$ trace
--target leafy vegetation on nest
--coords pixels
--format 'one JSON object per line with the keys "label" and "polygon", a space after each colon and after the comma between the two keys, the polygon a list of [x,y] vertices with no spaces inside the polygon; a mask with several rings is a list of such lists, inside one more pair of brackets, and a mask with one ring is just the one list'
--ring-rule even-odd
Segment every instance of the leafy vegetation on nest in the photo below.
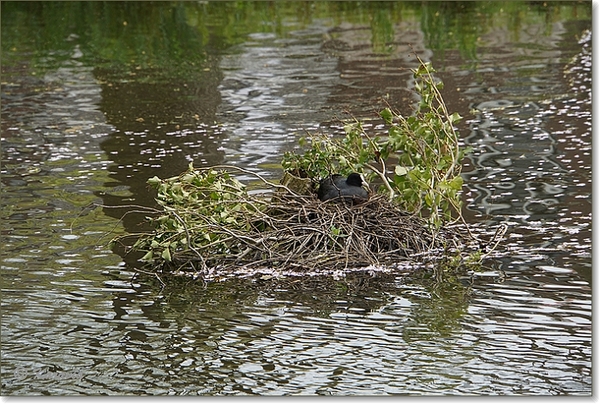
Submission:
{"label": "leafy vegetation on nest", "polygon": [[232,237],[226,232],[217,232],[216,228],[227,229],[231,232],[235,231],[248,232],[256,226],[248,218],[265,209],[264,201],[261,206],[249,202],[246,187],[229,173],[222,170],[196,170],[191,163],[188,171],[170,179],[162,180],[156,176],[148,180],[148,184],[157,191],[156,201],[163,209],[164,213],[157,217],[148,217],[149,222],[158,230],[151,238],[140,238],[133,247],[147,252],[141,260],[150,261],[160,259],[170,262],[177,251],[188,250],[193,251],[198,248],[204,248],[212,254],[228,254],[232,247],[227,243]]}
{"label": "leafy vegetation on nest", "polygon": [[461,119],[460,114],[448,112],[440,92],[444,83],[435,79],[433,66],[420,60],[420,66],[413,71],[416,91],[421,98],[413,115],[406,117],[388,107],[380,113],[387,126],[387,137],[370,137],[363,129],[362,122],[356,121],[345,126],[346,136],[340,139],[326,136],[313,136],[310,140],[310,147],[304,154],[286,153],[282,162],[283,168],[301,177],[321,178],[334,173],[348,174],[352,172],[363,173],[367,180],[380,182],[378,192],[383,193],[408,212],[428,217],[429,222],[438,228],[452,219],[461,219],[461,204],[460,193],[463,183],[461,175],[462,161],[468,149],[460,147],[458,135],[453,125]]}

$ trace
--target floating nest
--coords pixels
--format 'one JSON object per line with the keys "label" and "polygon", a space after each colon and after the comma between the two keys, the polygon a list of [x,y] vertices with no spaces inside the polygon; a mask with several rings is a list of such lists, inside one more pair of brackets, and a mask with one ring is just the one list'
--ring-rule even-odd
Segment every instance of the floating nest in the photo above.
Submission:
{"label": "floating nest", "polygon": [[277,195],[271,199],[270,208],[259,217],[254,218],[253,231],[236,231],[221,225],[210,226],[212,232],[227,237],[229,248],[225,252],[217,253],[201,248],[173,253],[172,261],[175,266],[210,267],[226,268],[243,266],[255,268],[268,267],[314,269],[327,268],[332,270],[356,267],[388,265],[436,250],[443,250],[449,243],[458,244],[461,238],[457,232],[435,233],[429,230],[423,220],[400,210],[380,194],[359,205],[348,205],[331,202],[321,202],[314,197],[283,195]]}
{"label": "floating nest", "polygon": [[199,274],[237,272],[274,268],[296,272],[335,271],[371,267],[393,267],[403,263],[442,257],[453,251],[473,250],[473,239],[466,230],[457,227],[434,230],[421,218],[407,213],[383,195],[374,194],[365,202],[354,205],[318,200],[310,185],[305,183],[304,194],[293,190],[288,180],[276,185],[257,175],[268,189],[263,192],[250,192],[226,170],[190,168],[185,174],[166,180],[152,179],[148,182],[158,190],[158,202],[163,208],[150,219],[155,228],[154,232],[140,235],[132,249],[146,253],[144,259],[156,270],[174,273],[185,272]]}

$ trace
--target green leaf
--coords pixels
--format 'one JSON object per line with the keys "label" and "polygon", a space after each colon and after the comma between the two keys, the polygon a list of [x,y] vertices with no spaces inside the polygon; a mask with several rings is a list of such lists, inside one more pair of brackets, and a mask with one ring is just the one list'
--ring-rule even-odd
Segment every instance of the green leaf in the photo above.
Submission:
{"label": "green leaf", "polygon": [[431,207],[433,204],[433,196],[432,198],[431,193],[427,193],[425,196],[425,202],[428,207]]}
{"label": "green leaf", "polygon": [[395,168],[395,174],[398,176],[405,176],[409,171],[407,168],[399,165],[398,164]]}
{"label": "green leaf", "polygon": [[153,261],[153,251],[148,251],[140,260],[142,261],[149,262]]}
{"label": "green leaf", "polygon": [[159,177],[155,176],[147,180],[147,184],[151,186],[156,188],[157,187],[162,183],[162,181]]}
{"label": "green leaf", "polygon": [[172,258],[171,259],[171,254],[169,248],[165,248],[161,255],[161,256],[165,261],[170,262],[171,262]]}
{"label": "green leaf", "polygon": [[380,112],[380,115],[384,120],[387,124],[391,124],[393,120],[393,115],[392,111],[388,108],[386,108]]}
{"label": "green leaf", "polygon": [[462,116],[456,112],[451,115],[450,116],[450,122],[453,123],[460,121],[462,118]]}
{"label": "green leaf", "polygon": [[449,185],[450,185],[451,188],[457,191],[459,191],[462,189],[463,183],[463,179],[461,176],[457,176],[451,180]]}

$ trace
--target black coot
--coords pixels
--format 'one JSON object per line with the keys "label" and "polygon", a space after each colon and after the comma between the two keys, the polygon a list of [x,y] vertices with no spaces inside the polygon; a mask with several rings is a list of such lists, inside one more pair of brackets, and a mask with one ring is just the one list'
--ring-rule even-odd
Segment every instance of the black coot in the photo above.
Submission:
{"label": "black coot", "polygon": [[355,173],[351,173],[347,179],[339,175],[333,175],[321,181],[318,191],[318,197],[321,201],[325,201],[338,198],[343,202],[358,203],[362,202],[368,199],[368,194],[366,190],[362,188],[362,180],[359,174]]}

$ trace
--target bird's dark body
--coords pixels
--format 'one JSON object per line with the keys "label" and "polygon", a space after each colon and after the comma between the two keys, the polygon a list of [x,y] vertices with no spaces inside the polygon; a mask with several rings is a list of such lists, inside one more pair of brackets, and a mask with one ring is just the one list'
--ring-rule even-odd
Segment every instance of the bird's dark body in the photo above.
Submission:
{"label": "bird's dark body", "polygon": [[321,201],[336,200],[336,199],[343,202],[357,203],[365,201],[368,199],[368,194],[366,190],[362,188],[362,178],[356,173],[352,173],[346,178],[339,175],[333,175],[321,181],[318,191],[318,196]]}

